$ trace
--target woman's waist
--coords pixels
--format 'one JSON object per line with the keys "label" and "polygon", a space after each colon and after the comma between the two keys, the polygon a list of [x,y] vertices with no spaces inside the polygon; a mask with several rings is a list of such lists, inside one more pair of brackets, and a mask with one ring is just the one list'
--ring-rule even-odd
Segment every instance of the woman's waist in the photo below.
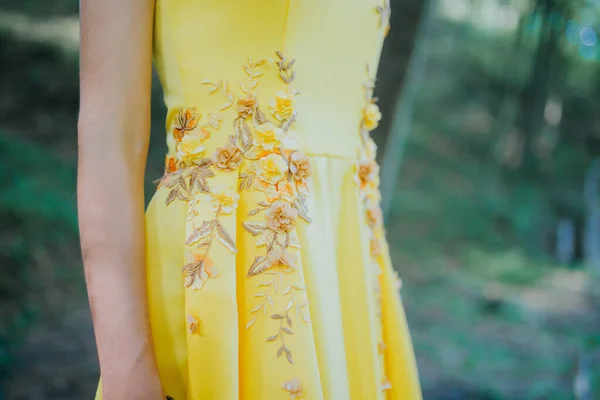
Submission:
{"label": "woman's waist", "polygon": [[204,159],[224,160],[230,157],[255,158],[275,152],[283,153],[300,152],[309,156],[313,155],[357,159],[362,145],[358,125],[354,118],[329,118],[313,113],[299,117],[295,111],[278,113],[263,112],[259,107],[249,103],[232,106],[233,110],[221,110],[221,112],[201,111],[199,107],[189,106],[169,110],[166,123],[167,129],[167,144],[166,169],[171,172]]}

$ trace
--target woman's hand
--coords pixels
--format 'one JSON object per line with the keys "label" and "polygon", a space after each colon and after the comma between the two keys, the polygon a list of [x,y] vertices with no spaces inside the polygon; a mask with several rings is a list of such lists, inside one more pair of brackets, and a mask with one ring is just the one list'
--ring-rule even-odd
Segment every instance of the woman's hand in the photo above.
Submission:
{"label": "woman's hand", "polygon": [[79,127],[78,206],[83,257],[100,363],[104,400],[164,400],[155,361],[148,316],[145,267],[144,200],[143,194],[144,176],[149,134],[152,39],[154,0],[81,0],[81,97]]}

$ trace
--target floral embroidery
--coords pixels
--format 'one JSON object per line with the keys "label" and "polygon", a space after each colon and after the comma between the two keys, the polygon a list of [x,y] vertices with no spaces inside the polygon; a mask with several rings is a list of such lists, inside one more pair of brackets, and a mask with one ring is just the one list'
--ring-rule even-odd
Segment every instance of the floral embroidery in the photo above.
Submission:
{"label": "floral embroidery", "polygon": [[376,11],[379,15],[379,27],[385,27],[384,35],[387,36],[389,32],[390,28],[390,23],[391,11],[390,0],[384,0],[384,5],[376,7]]}
{"label": "floral embroidery", "polygon": [[[376,314],[381,317],[381,292],[379,284],[379,278],[382,272],[378,257],[384,245],[384,229],[382,212],[380,206],[381,195],[379,189],[379,167],[376,161],[376,146],[369,133],[377,127],[378,122],[382,117],[376,104],[377,99],[372,97],[375,79],[371,77],[370,71],[367,65],[367,72],[370,80],[365,85],[365,106],[363,110],[363,116],[360,127],[360,134],[363,146],[359,153],[359,159],[356,165],[356,174],[355,178],[363,204],[365,220],[369,229],[370,243],[370,252],[373,274],[375,278],[375,285],[374,289],[376,302]],[[387,346],[382,340],[378,344],[378,353],[383,355]],[[385,378],[380,386],[383,391],[391,388],[390,382]]]}
{"label": "floral embroidery", "polygon": [[302,396],[302,392],[303,388],[300,379],[296,378],[292,379],[283,383],[283,389],[287,391],[290,395],[290,399],[294,399]]}
{"label": "floral embroidery", "polygon": [[286,90],[282,90],[277,93],[274,99],[270,104],[271,113],[277,120],[281,121],[289,119],[293,113],[293,101],[294,93]]}
{"label": "floral embroidery", "polygon": [[369,103],[365,108],[363,114],[363,123],[366,129],[371,131],[378,127],[378,123],[381,119],[382,115],[377,104]]}
{"label": "floral embroidery", "polygon": [[214,158],[215,163],[217,168],[224,171],[233,171],[240,165],[243,160],[242,152],[240,148],[236,146],[234,138],[233,141],[231,141],[221,148],[217,148]]}
{"label": "floral embroidery", "polygon": [[[285,344],[285,335],[293,335],[292,327],[293,321],[291,311],[295,307],[296,316],[308,323],[305,297],[298,294],[305,291],[305,286],[286,281],[286,275],[298,269],[297,249],[299,244],[295,228],[298,217],[310,222],[305,202],[307,194],[307,180],[311,171],[308,157],[297,150],[297,136],[291,129],[295,120],[294,97],[298,94],[288,86],[296,78],[293,70],[294,60],[288,61],[281,52],[276,52],[278,59],[274,61],[266,58],[255,61],[249,59],[243,68],[250,81],[241,87],[243,96],[237,100],[231,92],[229,84],[221,81],[216,82],[204,81],[212,93],[220,92],[228,100],[220,109],[226,109],[236,104],[237,116],[233,124],[235,133],[227,149],[220,149],[214,161],[224,169],[230,169],[229,161],[234,165],[242,158],[248,161],[239,177],[239,190],[257,190],[265,193],[265,201],[258,202],[257,207],[249,212],[249,217],[264,212],[264,219],[260,221],[247,221],[242,224],[245,230],[257,238],[256,245],[265,249],[264,254],[256,257],[247,272],[248,278],[264,275],[272,278],[259,284],[259,291],[255,295],[259,302],[250,312],[250,318],[246,325],[247,330],[254,324],[261,313],[266,316],[269,308],[279,309],[269,314],[270,319],[279,321],[279,330],[267,338],[267,342],[279,341],[280,345],[277,351],[278,356],[285,354],[286,359],[293,365],[292,351]],[[254,91],[263,73],[260,68],[268,63],[274,63],[278,68],[279,75],[284,87],[276,93],[269,105],[271,121],[261,110]],[[285,305],[281,309],[275,300],[284,297]]]}
{"label": "floral embroidery", "polygon": [[[280,52],[276,52],[277,59],[264,58],[255,61],[249,58],[243,68],[250,81],[241,86],[242,94],[238,99],[227,81],[203,81],[211,94],[221,93],[226,99],[220,111],[234,107],[237,114],[233,122],[233,134],[223,147],[217,148],[214,154],[207,156],[205,142],[210,136],[211,130],[219,130],[222,119],[219,114],[207,113],[204,117],[194,108],[181,109],[175,117],[169,144],[175,155],[167,158],[164,175],[159,184],[169,189],[166,201],[167,205],[176,200],[188,201],[188,221],[193,224],[198,214],[199,203],[206,200],[215,217],[193,227],[185,243],[188,248],[186,255],[187,263],[183,268],[184,283],[186,287],[197,290],[203,288],[207,281],[218,277],[218,269],[210,257],[210,250],[215,240],[233,252],[237,251],[234,240],[220,221],[220,217],[232,214],[237,207],[240,196],[237,191],[225,186],[210,187],[208,179],[215,176],[215,171],[230,172],[241,168],[238,191],[249,190],[263,192],[265,197],[248,215],[253,216],[263,213],[264,218],[257,221],[246,221],[242,224],[245,230],[256,237],[256,246],[265,252],[255,258],[247,273],[248,278],[269,277],[257,283],[256,306],[250,311],[246,329],[250,328],[261,314],[270,321],[278,321],[278,329],[265,341],[278,343],[277,357],[284,355],[288,362],[293,364],[292,352],[285,342],[287,335],[293,335],[293,325],[296,318],[309,323],[305,286],[293,281],[295,275],[288,275],[299,268],[298,250],[299,244],[296,229],[298,218],[311,222],[305,202],[308,192],[307,180],[311,173],[309,158],[298,150],[297,136],[292,128],[295,121],[294,98],[298,93],[288,86],[296,78],[293,70],[294,60],[289,60]],[[275,64],[283,85],[268,104],[268,115],[261,110],[255,91],[263,74],[263,67],[268,64]],[[291,381],[287,383],[292,399],[301,395],[301,384]],[[190,332],[198,330],[197,320],[188,319]]]}
{"label": "floral embroidery", "polygon": [[177,141],[181,141],[184,136],[187,132],[192,132],[197,128],[199,116],[195,108],[186,108],[188,109],[182,110],[177,114],[176,121],[173,128],[173,132],[174,136]]}
{"label": "floral embroidery", "polygon": [[[208,256],[209,251],[215,238],[233,253],[237,252],[235,241],[219,221],[219,216],[231,214],[237,207],[240,195],[235,191],[225,186],[216,186],[211,190],[207,196],[207,200],[211,209],[215,214],[215,219],[208,221],[204,221],[200,227],[193,229],[185,244],[188,246],[194,246],[198,249],[204,249],[204,254],[196,254],[192,252],[187,257],[193,261],[183,267],[183,272],[185,279],[185,286],[197,290],[202,288],[208,279],[216,278],[218,274],[213,262]],[[190,203],[190,214],[188,218],[192,217],[196,213],[195,200]]]}

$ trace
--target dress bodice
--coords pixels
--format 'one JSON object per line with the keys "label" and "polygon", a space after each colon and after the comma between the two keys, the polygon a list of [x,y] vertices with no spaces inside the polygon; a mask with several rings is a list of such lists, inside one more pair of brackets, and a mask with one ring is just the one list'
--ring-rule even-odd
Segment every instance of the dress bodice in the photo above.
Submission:
{"label": "dress bodice", "polygon": [[[163,85],[168,113],[166,122],[170,154],[175,154],[174,128],[181,130],[184,123],[199,124],[208,136],[204,144],[207,152],[223,145],[228,135],[235,134],[233,123],[244,101],[256,102],[265,114],[281,120],[276,112],[297,112],[294,129],[298,136],[301,148],[307,154],[355,157],[362,142],[358,133],[369,85],[376,70],[384,35],[388,27],[389,7],[386,0],[157,0],[156,7],[154,47],[155,63]],[[293,59],[293,84],[282,81],[281,73],[291,78],[292,68],[282,72],[276,63],[281,60],[276,49],[288,64]],[[181,112],[192,108],[196,114],[181,118]]]}

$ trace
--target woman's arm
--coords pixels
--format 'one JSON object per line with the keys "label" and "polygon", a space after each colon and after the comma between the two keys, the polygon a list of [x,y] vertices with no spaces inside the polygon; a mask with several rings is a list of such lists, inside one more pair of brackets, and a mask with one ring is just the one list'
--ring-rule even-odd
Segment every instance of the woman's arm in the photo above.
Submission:
{"label": "woman's arm", "polygon": [[78,206],[83,258],[102,375],[103,400],[158,400],[163,397],[155,363],[148,319],[145,270],[144,206],[143,185],[149,135],[152,38],[154,0],[81,0],[81,53],[80,74],[81,96],[79,124]]}

